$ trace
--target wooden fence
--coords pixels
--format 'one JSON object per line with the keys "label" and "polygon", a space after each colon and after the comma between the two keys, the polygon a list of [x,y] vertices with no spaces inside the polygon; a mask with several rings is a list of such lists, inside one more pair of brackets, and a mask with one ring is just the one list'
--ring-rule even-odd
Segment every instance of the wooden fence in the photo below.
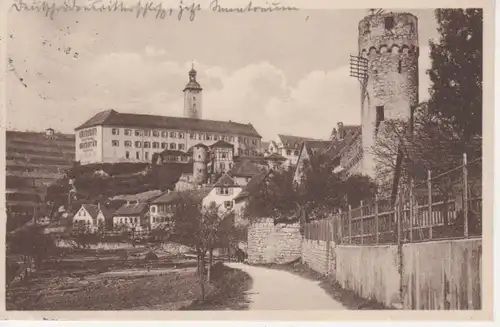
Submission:
{"label": "wooden fence", "polygon": [[[424,191],[410,183],[399,195],[394,204],[391,200],[375,198],[373,202],[367,205],[362,202],[359,208],[350,208],[343,212],[331,215],[325,219],[306,223],[304,227],[304,234],[307,239],[316,240],[333,241],[338,244],[395,244],[442,239],[464,238],[481,236],[482,198],[480,192],[471,192],[474,183],[481,183],[481,178],[477,176],[472,180],[468,178],[468,165],[464,156],[464,164],[450,171],[432,178],[429,172]],[[443,197],[438,188],[433,189],[433,184],[437,185],[437,178],[449,178],[449,174],[455,174],[452,183],[455,187],[454,193]],[[474,162],[475,165],[480,164],[480,159]],[[476,186],[476,191],[481,188]]]}

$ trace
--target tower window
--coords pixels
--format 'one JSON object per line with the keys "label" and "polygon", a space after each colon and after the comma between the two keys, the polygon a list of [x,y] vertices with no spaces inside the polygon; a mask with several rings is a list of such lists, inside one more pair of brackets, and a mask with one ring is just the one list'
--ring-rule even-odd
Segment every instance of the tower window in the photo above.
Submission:
{"label": "tower window", "polygon": [[385,29],[387,30],[390,30],[394,28],[394,17],[392,16],[388,16],[390,17],[385,17],[384,21],[385,25]]}
{"label": "tower window", "polygon": [[400,59],[398,62],[398,73],[400,73],[401,75],[402,69],[402,62]]}
{"label": "tower window", "polygon": [[384,106],[377,106],[376,109],[376,130],[377,132],[380,125],[381,122],[384,121]]}

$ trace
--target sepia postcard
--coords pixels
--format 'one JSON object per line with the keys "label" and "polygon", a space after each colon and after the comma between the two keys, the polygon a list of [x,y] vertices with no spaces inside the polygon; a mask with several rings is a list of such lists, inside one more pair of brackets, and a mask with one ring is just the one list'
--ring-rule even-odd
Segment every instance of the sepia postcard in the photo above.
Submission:
{"label": "sepia postcard", "polygon": [[493,25],[493,1],[383,1],[369,2],[230,0],[11,0],[1,2],[0,75],[2,175],[2,255],[2,318],[32,320],[389,320],[493,320]]}

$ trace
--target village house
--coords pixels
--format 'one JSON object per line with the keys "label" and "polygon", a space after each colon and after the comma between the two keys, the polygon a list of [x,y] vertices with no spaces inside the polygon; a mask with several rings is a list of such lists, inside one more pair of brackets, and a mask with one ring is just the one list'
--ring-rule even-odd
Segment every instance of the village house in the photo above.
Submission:
{"label": "village house", "polygon": [[86,230],[95,232],[100,228],[105,229],[106,216],[108,216],[108,212],[100,208],[100,204],[96,205],[90,204],[83,204],[78,211],[74,214],[73,219],[73,226],[77,228],[85,228]]}
{"label": "village house", "polygon": [[278,134],[278,135],[275,141],[270,142],[269,149],[269,154],[277,153],[285,158],[284,166],[288,167],[297,165],[297,163],[301,148],[304,141],[319,141],[321,140],[311,138],[301,137],[289,135]]}
{"label": "village house", "polygon": [[234,167],[228,173],[232,178],[237,185],[244,186],[251,180],[251,178],[266,169],[266,165],[260,165],[255,163],[250,160],[245,159],[236,163]]}
{"label": "village house", "polygon": [[120,207],[113,215],[113,229],[117,230],[122,229],[137,231],[145,230],[149,228],[148,215],[149,207],[148,203],[142,202],[136,201],[138,202],[127,203]]}
{"label": "village house", "polygon": [[249,196],[258,190],[261,186],[264,181],[272,174],[272,171],[263,171],[253,177],[242,190],[233,199],[234,205],[233,210],[235,214],[235,224],[240,225],[246,225],[247,221],[244,216],[244,211],[247,204]]}
{"label": "village house", "polygon": [[[314,155],[324,155],[332,160],[335,167],[334,172],[340,173],[346,177],[353,174],[362,173],[362,156],[363,152],[361,144],[361,126],[346,126],[339,122],[332,132],[330,141],[304,141],[300,153],[294,173],[294,183],[300,186],[306,167],[306,162],[312,164],[311,159]],[[314,169],[313,165],[309,165],[309,169]]]}
{"label": "village house", "polygon": [[166,192],[152,201],[150,204],[149,224],[151,229],[153,229],[170,224],[173,214],[174,216],[177,205],[187,202],[194,203],[199,203],[201,206],[205,197],[211,192],[211,188],[204,187],[204,188],[190,190],[176,191],[178,190]]}
{"label": "village house", "polygon": [[224,174],[213,186],[208,194],[203,199],[202,203],[204,207],[209,207],[213,202],[218,207],[220,212],[227,212],[232,210],[234,205],[233,199],[241,192],[243,187],[235,182],[233,178],[229,174]]}

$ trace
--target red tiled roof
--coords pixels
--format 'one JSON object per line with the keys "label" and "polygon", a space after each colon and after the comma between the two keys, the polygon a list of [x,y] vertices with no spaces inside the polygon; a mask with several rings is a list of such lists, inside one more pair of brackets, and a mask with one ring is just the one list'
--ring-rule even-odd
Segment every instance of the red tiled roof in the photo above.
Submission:
{"label": "red tiled roof", "polygon": [[120,113],[112,109],[99,112],[84,123],[76,128],[75,130],[101,125],[109,126],[126,127],[158,128],[191,131],[197,131],[234,134],[257,137],[261,137],[255,129],[252,124],[244,124],[232,122],[210,120],[179,117],[160,116],[152,115],[125,113]]}

